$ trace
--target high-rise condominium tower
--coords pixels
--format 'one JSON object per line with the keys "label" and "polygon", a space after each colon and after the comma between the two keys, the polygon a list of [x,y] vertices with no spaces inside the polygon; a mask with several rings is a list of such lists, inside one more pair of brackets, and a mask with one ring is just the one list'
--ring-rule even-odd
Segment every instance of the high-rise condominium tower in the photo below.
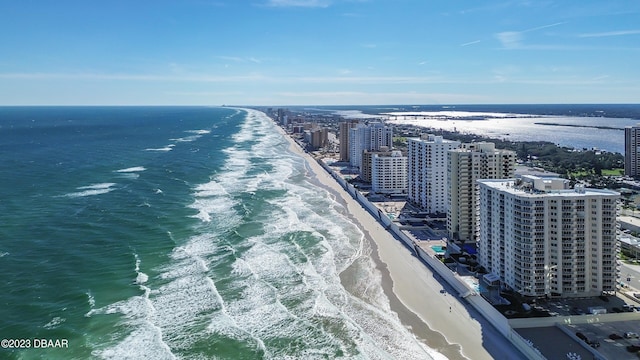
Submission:
{"label": "high-rise condominium tower", "polygon": [[433,213],[446,214],[447,210],[447,152],[458,147],[460,143],[456,141],[447,140],[442,137],[431,134],[424,134],[418,139],[408,139],[408,200],[414,203],[428,212]]}
{"label": "high-rise condominium tower", "polygon": [[447,177],[449,185],[447,191],[448,210],[447,215],[447,228],[451,240],[476,241],[477,235],[477,208],[479,199],[477,179],[508,179],[514,176],[516,157],[515,152],[507,150],[496,150],[494,143],[484,142],[461,144],[459,148],[448,151],[448,162]]}
{"label": "high-rise condominium tower", "polygon": [[636,177],[640,176],[640,124],[634,126],[629,126],[625,128],[625,159],[624,172],[626,176]]}
{"label": "high-rise condominium tower", "polygon": [[348,121],[340,122],[339,127],[339,141],[340,161],[347,162],[349,161],[349,135],[350,129],[356,126],[357,121]]}
{"label": "high-rise condominium tower", "polygon": [[479,226],[480,232],[478,243],[479,263],[489,272],[498,276],[503,284],[525,296],[540,297],[544,296],[587,297],[600,295],[604,292],[615,292],[617,271],[616,250],[616,204],[619,194],[609,190],[586,189],[580,186],[569,190],[567,179],[524,176],[521,180],[509,179],[479,180],[480,188]]}
{"label": "high-rise condominium tower", "polygon": [[357,126],[349,130],[349,160],[351,166],[361,168],[362,166],[362,154],[364,150],[369,150],[380,151],[381,147],[385,147],[391,149],[393,145],[393,128],[385,125],[383,123],[375,122],[376,123],[362,124],[357,124]]}
{"label": "high-rise condominium tower", "polygon": [[400,194],[406,193],[407,187],[407,158],[399,151],[392,151],[390,155],[373,154],[372,161],[372,190],[377,193]]}

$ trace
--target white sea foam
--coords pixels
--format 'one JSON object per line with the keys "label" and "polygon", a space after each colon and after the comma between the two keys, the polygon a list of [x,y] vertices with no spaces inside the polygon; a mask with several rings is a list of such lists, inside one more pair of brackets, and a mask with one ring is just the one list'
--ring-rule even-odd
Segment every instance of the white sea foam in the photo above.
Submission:
{"label": "white sea foam", "polygon": [[250,159],[250,153],[247,151],[238,150],[234,148],[228,148],[223,151],[229,155],[223,166],[226,171],[209,182],[195,187],[194,191],[195,201],[189,206],[199,212],[194,217],[199,219],[203,222],[208,223],[215,221],[226,224],[229,228],[240,221],[239,216],[234,208],[238,203],[230,193],[235,192],[241,188],[246,188],[242,181],[251,167]]}
{"label": "white sea foam", "polygon": [[146,148],[145,151],[149,151],[164,152],[172,151],[175,146],[175,144],[170,144],[166,146],[161,148]]}
{"label": "white sea foam", "polygon": [[222,186],[219,182],[213,180],[209,182],[199,185],[195,187],[195,195],[198,197],[225,196],[228,196],[229,194]]}
{"label": "white sea foam", "polygon": [[143,272],[140,271],[140,267],[141,261],[137,253],[134,253],[135,261],[135,267],[134,271],[136,272],[136,281],[135,279],[136,284],[142,285],[148,281],[148,275]]}
{"label": "white sea foam", "polygon": [[88,300],[87,298],[88,302],[90,309],[91,310],[93,310],[95,306],[95,299],[91,291],[89,291],[86,293]]}
{"label": "white sea foam", "polygon": [[234,328],[232,320],[225,315],[222,301],[214,283],[207,275],[209,270],[207,258],[213,255],[219,248],[214,244],[218,241],[210,235],[203,234],[192,238],[185,244],[176,248],[171,255],[172,262],[161,268],[160,277],[165,284],[152,291],[150,300],[156,311],[153,323],[161,329],[165,340],[170,347],[176,349],[188,349],[196,342],[206,337],[208,333],[197,330],[209,324],[210,317],[215,317],[220,321]]}
{"label": "white sea foam", "polygon": [[186,130],[185,133],[192,134],[194,135],[192,135],[184,137],[172,139],[170,139],[171,141],[182,142],[191,142],[196,140],[200,138],[204,135],[208,134],[212,131],[210,130],[201,129],[197,130]]}
{"label": "white sea foam", "polygon": [[242,125],[239,132],[233,135],[233,140],[238,143],[246,142],[250,141],[254,139],[256,135],[255,129],[256,129],[260,122],[261,117],[259,112],[253,111],[248,111],[247,114],[246,119]]}
{"label": "white sea foam", "polygon": [[116,185],[115,183],[96,183],[98,184],[93,184],[91,185],[78,187],[77,189],[84,190],[84,189],[93,190],[98,190],[109,189]]}
{"label": "white sea foam", "polygon": [[139,178],[141,176],[137,173],[133,172],[129,173],[119,173],[120,177],[127,179],[131,179],[134,180]]}
{"label": "white sea foam", "polygon": [[[92,308],[86,315],[87,317],[118,314],[124,317],[123,323],[133,330],[124,336],[121,341],[109,347],[93,351],[91,355],[106,359],[141,358],[176,359],[168,345],[164,342],[162,328],[156,325],[158,312],[150,299],[151,289],[145,285],[139,284],[139,288],[143,291],[143,295],[137,296],[96,309]],[[136,278],[141,277],[140,266],[141,262],[139,256],[134,252]]]}
{"label": "white sea foam", "polygon": [[146,171],[146,168],[142,166],[136,166],[138,167],[133,167],[122,169],[117,170],[114,172],[119,173],[121,177],[132,179],[138,179],[140,175],[137,173],[141,172]]}
{"label": "white sea foam", "polygon": [[170,141],[181,142],[192,142],[196,140],[202,136],[196,135],[191,135],[193,136],[189,136],[178,138],[173,138],[169,139]]}
{"label": "white sea foam", "polygon": [[121,173],[129,173],[146,171],[146,168],[142,166],[135,166],[137,167],[132,167],[116,170],[116,172]]}
{"label": "white sea foam", "polygon": [[48,329],[48,330],[57,328],[63,323],[67,320],[66,319],[59,317],[54,317],[53,319],[43,326],[43,328]]}
{"label": "white sea foam", "polygon": [[221,196],[212,196],[208,197],[197,197],[190,206],[199,212],[194,217],[199,219],[203,222],[209,223],[214,220],[224,221],[230,224],[230,225],[238,221],[237,214],[233,208],[237,203],[235,200],[229,197]]}
{"label": "white sea foam", "polygon": [[10,253],[8,252],[0,252],[0,258],[10,255]]}
{"label": "white sea foam", "polygon": [[[362,233],[344,214],[345,209],[324,191],[307,182],[303,160],[287,152],[287,144],[270,132],[276,132],[270,120],[259,113],[250,111],[238,134],[233,137],[235,144],[226,150],[225,172],[214,176],[209,182],[194,187],[192,207],[203,221],[195,230],[202,232],[187,239],[174,239],[177,245],[166,264],[156,269],[158,276],[144,281],[145,294],[90,311],[88,316],[118,313],[133,330],[115,345],[94,355],[110,358],[127,355],[126,350],[138,355],[143,348],[150,349],[151,357],[168,358],[175,356],[170,350],[189,349],[198,342],[207,341],[208,336],[217,335],[234,339],[263,353],[265,359],[355,357],[374,359],[399,358],[433,358],[432,351],[418,341],[399,321],[382,290],[380,274],[369,255],[371,250]],[[237,210],[239,199],[254,190],[257,198],[264,189],[287,190],[262,202],[263,212],[252,214],[250,226],[260,228],[255,232],[248,231]],[[340,273],[349,267],[361,283],[351,290],[356,296],[345,289],[340,280]],[[238,237],[232,242],[223,235],[231,233]],[[292,346],[281,346],[289,338]],[[140,274],[139,264],[136,260],[136,275]]]}
{"label": "white sea foam", "polygon": [[100,358],[117,360],[124,359],[176,359],[170,348],[163,342],[162,333],[156,328],[150,325],[142,324],[121,342],[118,346],[112,347],[106,349],[93,351],[92,355]]}
{"label": "white sea foam", "polygon": [[97,183],[92,185],[77,187],[76,189],[81,191],[70,193],[63,195],[65,197],[69,197],[73,198],[80,197],[93,196],[108,193],[114,190],[115,183]]}
{"label": "white sea foam", "polygon": [[203,135],[211,133],[211,130],[199,129],[201,130],[187,130],[184,132],[196,134],[199,135]]}
{"label": "white sea foam", "polygon": [[[208,189],[213,195],[232,197],[244,191],[256,191],[274,188],[289,190],[286,196],[270,200],[269,216],[262,221],[265,234],[246,239],[252,246],[233,263],[232,271],[242,295],[224,300],[224,308],[232,321],[212,322],[210,330],[241,337],[248,332],[258,339],[257,344],[267,344],[272,339],[292,338],[307,344],[307,350],[295,355],[333,356],[338,348],[345,354],[364,354],[370,358],[384,358],[390,356],[401,358],[429,357],[430,350],[418,342],[390,310],[388,300],[381,289],[381,278],[367,252],[363,250],[365,236],[341,213],[345,211],[333,199],[310,184],[291,180],[307,170],[302,167],[300,158],[283,156],[281,139],[260,132],[271,123],[249,115],[246,124],[252,124],[253,133],[241,131],[234,139],[238,145],[227,150],[227,170],[234,174],[224,179],[217,179],[217,183],[224,191]],[[350,295],[341,284],[339,274],[356,261],[365,262],[360,275],[367,287],[360,298]],[[314,257],[309,257],[295,240],[285,241],[295,233],[303,233],[318,239]],[[272,167],[272,171],[247,176],[252,167],[252,158]],[[266,359],[290,356],[285,350],[268,347],[264,349]],[[343,334],[338,334],[316,327],[318,322],[340,324]],[[250,151],[244,150],[240,144],[255,142]]]}

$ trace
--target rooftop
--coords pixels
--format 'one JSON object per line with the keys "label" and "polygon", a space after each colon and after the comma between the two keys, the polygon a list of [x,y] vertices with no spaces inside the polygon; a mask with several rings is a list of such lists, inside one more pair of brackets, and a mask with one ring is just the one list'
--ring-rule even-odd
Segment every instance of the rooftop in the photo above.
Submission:
{"label": "rooftop", "polygon": [[525,175],[520,179],[492,179],[478,180],[479,183],[484,184],[494,189],[512,194],[516,194],[520,196],[535,197],[545,197],[550,195],[573,196],[587,196],[600,195],[619,196],[619,193],[611,190],[586,188],[580,185],[572,189],[568,187],[569,183],[568,179],[557,178],[541,177],[530,175]]}

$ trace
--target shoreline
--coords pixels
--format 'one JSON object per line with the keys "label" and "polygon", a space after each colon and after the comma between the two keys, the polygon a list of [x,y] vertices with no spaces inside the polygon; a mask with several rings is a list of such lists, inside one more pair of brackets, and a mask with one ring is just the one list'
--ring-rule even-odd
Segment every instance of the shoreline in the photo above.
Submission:
{"label": "shoreline", "polygon": [[[468,306],[446,292],[440,291],[449,286],[441,284],[429,268],[389,232],[337,183],[325,169],[309,154],[302,150],[298,144],[279,125],[273,124],[290,145],[290,150],[304,158],[315,183],[336,196],[336,200],[346,207],[347,214],[363,232],[372,249],[371,256],[382,276],[383,291],[389,300],[391,310],[397,314],[402,324],[413,333],[416,339],[438,354],[430,353],[434,358],[465,359],[495,359],[497,352],[492,355],[487,347],[491,347],[492,339],[487,339],[485,326],[491,326],[477,313],[471,313]],[[343,285],[346,274],[340,274]],[[493,332],[500,336],[492,327]]]}

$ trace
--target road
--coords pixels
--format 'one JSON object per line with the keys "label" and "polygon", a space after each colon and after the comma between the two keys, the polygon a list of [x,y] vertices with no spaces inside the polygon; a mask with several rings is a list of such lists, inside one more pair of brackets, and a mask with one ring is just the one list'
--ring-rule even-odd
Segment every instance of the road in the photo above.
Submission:
{"label": "road", "polygon": [[629,265],[621,262],[620,271],[620,281],[625,284],[635,289],[640,293],[640,265]]}

